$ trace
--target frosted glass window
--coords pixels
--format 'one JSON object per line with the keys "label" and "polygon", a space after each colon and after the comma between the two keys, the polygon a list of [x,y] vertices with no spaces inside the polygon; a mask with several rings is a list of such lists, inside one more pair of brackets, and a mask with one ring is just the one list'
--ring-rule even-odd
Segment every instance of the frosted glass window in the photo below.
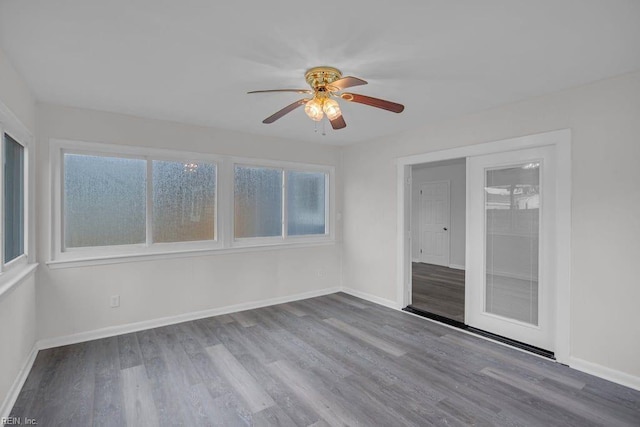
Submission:
{"label": "frosted glass window", "polygon": [[325,234],[326,226],[325,186],[326,178],[326,173],[320,173],[289,171],[287,173],[287,215],[288,220],[287,229],[288,235],[306,235]]}
{"label": "frosted glass window", "polygon": [[64,199],[63,203],[64,225],[64,246],[68,248],[146,243],[146,160],[100,156],[84,155],[64,153]]}
{"label": "frosted glass window", "polygon": [[234,236],[238,238],[282,236],[282,171],[278,169],[242,166],[236,166],[234,172]]}
{"label": "frosted glass window", "polygon": [[153,242],[171,242],[215,240],[216,191],[216,166],[212,164],[191,162],[153,161],[152,167],[153,171]]}
{"label": "frosted glass window", "polygon": [[487,170],[485,177],[486,255],[485,312],[535,325],[538,325],[538,274],[540,199],[540,163],[530,163],[522,166]]}
{"label": "frosted glass window", "polygon": [[4,153],[4,228],[5,232],[4,241],[4,262],[6,263],[24,254],[24,147],[14,140],[9,135],[5,134]]}

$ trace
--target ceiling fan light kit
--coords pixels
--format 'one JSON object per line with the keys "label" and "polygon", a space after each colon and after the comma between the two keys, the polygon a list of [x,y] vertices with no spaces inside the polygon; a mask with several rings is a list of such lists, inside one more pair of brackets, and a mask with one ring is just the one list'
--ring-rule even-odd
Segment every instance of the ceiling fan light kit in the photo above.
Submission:
{"label": "ceiling fan light kit", "polygon": [[305,72],[305,79],[312,89],[281,89],[252,91],[247,93],[290,92],[301,93],[313,95],[312,98],[303,98],[287,106],[265,119],[263,123],[270,124],[292,111],[303,105],[305,106],[304,110],[308,117],[315,121],[321,121],[325,115],[330,122],[334,130],[341,129],[346,126],[339,104],[334,98],[339,98],[349,102],[354,102],[379,108],[398,113],[404,111],[404,106],[393,102],[367,96],[350,93],[336,93],[350,87],[368,84],[365,80],[350,76],[343,77],[341,71],[333,67],[324,66],[311,68]]}
{"label": "ceiling fan light kit", "polygon": [[321,121],[324,115],[323,112],[323,103],[318,99],[315,98],[310,100],[305,104],[305,108],[304,110],[308,117],[315,121]]}
{"label": "ceiling fan light kit", "polygon": [[327,97],[324,101],[323,110],[329,120],[334,120],[342,115],[338,102]]}

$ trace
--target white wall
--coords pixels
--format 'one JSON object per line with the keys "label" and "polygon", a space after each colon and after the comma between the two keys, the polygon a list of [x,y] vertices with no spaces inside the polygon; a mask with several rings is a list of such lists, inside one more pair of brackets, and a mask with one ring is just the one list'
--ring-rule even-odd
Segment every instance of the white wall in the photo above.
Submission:
{"label": "white wall", "polygon": [[565,128],[572,128],[572,212],[571,353],[572,357],[640,380],[640,285],[636,266],[640,255],[640,167],[640,73],[634,73],[445,122],[430,125],[398,135],[344,147],[344,206],[343,281],[345,286],[388,300],[396,300],[396,254],[397,230],[395,158],[399,157]]}
{"label": "white wall", "polygon": [[[291,249],[272,249],[243,253],[225,254],[69,268],[54,269],[45,265],[40,268],[37,285],[38,335],[44,339],[71,335],[89,331],[266,299],[317,291],[340,286],[341,274],[341,246],[340,242],[330,245]],[[272,139],[252,135],[94,111],[41,104],[38,109],[38,225],[38,254],[41,261],[50,260],[50,215],[48,209],[50,197],[49,138],[176,149],[190,151],[331,165],[336,167],[337,189],[341,188],[340,163],[341,156],[338,147]],[[121,306],[115,309],[109,307],[109,296],[120,294]],[[337,224],[337,238],[341,236],[340,224]],[[338,192],[336,199],[339,203],[342,197]]]}
{"label": "white wall", "polygon": [[[11,387],[28,358],[36,340],[35,279],[31,274],[27,279],[21,280],[8,290],[0,291],[0,341],[2,349],[0,353],[0,402],[4,402]],[[0,104],[21,122],[28,132],[35,133],[35,103],[32,95],[24,82],[9,62],[0,48]],[[0,277],[0,289],[4,289],[12,274],[9,272]]]}
{"label": "white wall", "polygon": [[[2,344],[2,350],[0,354],[0,404],[4,401],[8,393],[28,359],[36,341],[35,282],[35,277],[32,273],[28,278],[24,279],[10,291],[0,297],[0,337]],[[2,412],[2,416],[8,415]],[[6,410],[11,408],[2,408]]]}
{"label": "white wall", "polygon": [[34,133],[36,126],[36,109],[35,100],[26,84],[9,61],[2,49],[0,49],[0,101],[4,103],[22,123],[28,129]]}
{"label": "white wall", "polygon": [[440,161],[434,165],[427,164],[412,166],[412,226],[413,260],[420,259],[419,249],[420,233],[419,227],[420,209],[420,184],[437,181],[450,181],[450,223],[449,227],[450,245],[450,256],[449,265],[458,268],[464,268],[465,262],[466,191],[466,164],[465,159],[457,159],[440,165]]}

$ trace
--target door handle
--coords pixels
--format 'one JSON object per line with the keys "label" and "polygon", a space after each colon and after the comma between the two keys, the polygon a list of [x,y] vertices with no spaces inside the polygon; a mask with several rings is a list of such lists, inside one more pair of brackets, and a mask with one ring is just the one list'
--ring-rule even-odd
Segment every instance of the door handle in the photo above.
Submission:
{"label": "door handle", "polygon": [[448,230],[447,227],[444,227],[443,230],[446,231]]}

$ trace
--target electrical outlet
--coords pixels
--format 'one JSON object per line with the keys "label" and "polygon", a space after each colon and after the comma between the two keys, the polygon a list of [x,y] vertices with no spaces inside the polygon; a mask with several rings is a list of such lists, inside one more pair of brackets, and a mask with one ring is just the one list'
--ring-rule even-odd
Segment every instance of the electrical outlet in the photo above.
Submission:
{"label": "electrical outlet", "polygon": [[116,308],[120,306],[120,296],[118,295],[112,295],[110,299],[110,304],[111,308]]}
{"label": "electrical outlet", "polygon": [[317,275],[320,279],[321,278],[325,276],[325,270],[321,268],[317,270]]}

